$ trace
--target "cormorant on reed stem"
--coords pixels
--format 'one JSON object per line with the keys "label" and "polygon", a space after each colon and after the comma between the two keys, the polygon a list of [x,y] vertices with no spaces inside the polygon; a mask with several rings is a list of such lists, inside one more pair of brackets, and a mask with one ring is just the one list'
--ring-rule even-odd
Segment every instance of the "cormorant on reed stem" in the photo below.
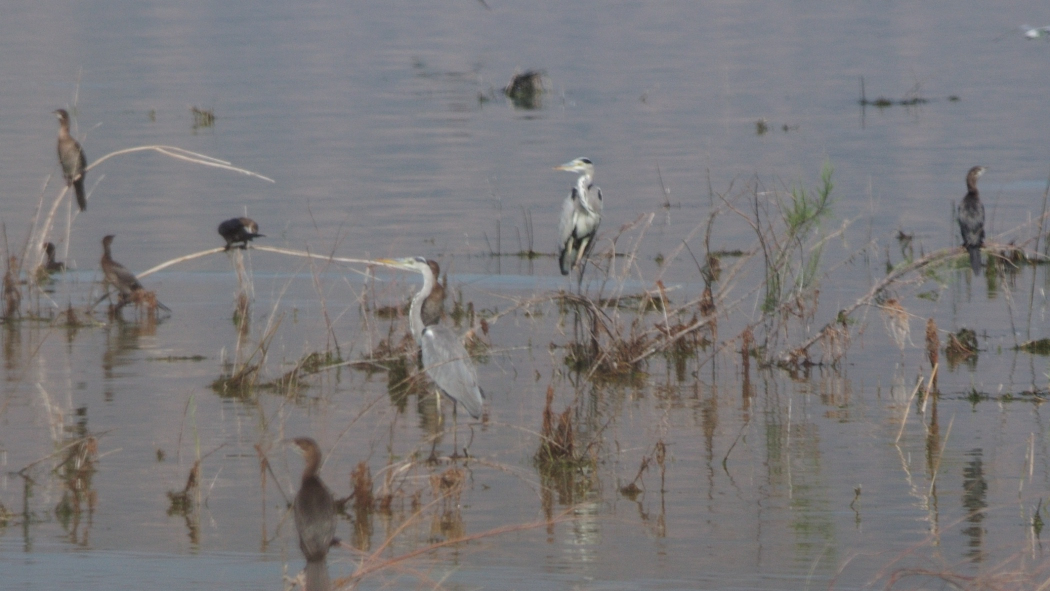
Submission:
{"label": "cormorant on reed stem", "polygon": [[73,187],[80,211],[85,211],[87,206],[84,185],[84,176],[87,166],[85,154],[81,146],[70,134],[70,118],[68,112],[62,108],[53,112],[59,118],[60,126],[57,144],[58,157],[67,186]]}

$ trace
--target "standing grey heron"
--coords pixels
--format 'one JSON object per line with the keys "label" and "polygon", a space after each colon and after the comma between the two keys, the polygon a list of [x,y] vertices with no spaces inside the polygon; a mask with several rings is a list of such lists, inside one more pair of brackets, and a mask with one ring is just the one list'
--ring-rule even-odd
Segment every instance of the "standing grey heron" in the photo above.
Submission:
{"label": "standing grey heron", "polygon": [[424,368],[427,374],[435,383],[441,392],[453,401],[453,417],[455,422],[457,406],[461,404],[474,419],[481,418],[484,395],[479,387],[474,366],[460,338],[450,328],[440,325],[435,319],[433,324],[425,324],[423,316],[424,302],[435,289],[436,279],[430,263],[423,256],[398,259],[382,259],[377,262],[386,266],[418,272],[423,275],[423,286],[412,300],[409,313],[410,329],[421,349]]}
{"label": "standing grey heron", "polygon": [[981,166],[975,166],[968,171],[966,179],[967,193],[958,209],[957,217],[961,232],[963,245],[968,251],[972,270],[975,275],[979,275],[981,267],[981,250],[985,236],[984,224],[985,220],[985,209],[980,200],[977,185],[978,178],[987,170]]}
{"label": "standing grey heron", "polygon": [[299,539],[299,546],[307,562],[305,571],[306,577],[305,591],[328,591],[330,587],[326,559],[329,548],[333,543],[336,526],[335,515],[335,505],[332,494],[319,475],[321,460],[321,450],[314,439],[306,437],[298,437],[293,440],[297,451],[303,455],[305,462],[300,487],[293,501],[294,520]]}
{"label": "standing grey heron", "polygon": [[573,268],[580,266],[579,275],[581,281],[587,257],[592,249],[601,218],[603,206],[601,190],[594,183],[594,164],[587,158],[578,158],[554,169],[580,173],[575,185],[563,204],[559,225],[559,250],[558,255],[561,273],[568,276]]}
{"label": "standing grey heron", "polygon": [[87,206],[84,185],[84,176],[87,166],[85,154],[81,146],[70,134],[70,118],[68,112],[62,108],[53,112],[59,119],[60,127],[57,144],[57,149],[59,161],[67,186],[73,188],[80,211],[85,211]]}

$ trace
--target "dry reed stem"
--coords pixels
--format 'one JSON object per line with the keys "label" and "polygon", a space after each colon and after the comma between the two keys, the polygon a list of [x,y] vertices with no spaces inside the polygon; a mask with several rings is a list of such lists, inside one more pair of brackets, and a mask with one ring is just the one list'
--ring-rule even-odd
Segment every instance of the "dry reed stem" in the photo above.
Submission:
{"label": "dry reed stem", "polygon": [[916,396],[922,385],[923,381],[922,376],[919,376],[915,387],[909,398],[905,408],[905,412],[901,420],[901,425],[895,440],[895,445],[899,442],[903,434],[912,404]]}
{"label": "dry reed stem", "polygon": [[941,260],[962,255],[959,248],[952,247],[935,251],[910,264],[894,270],[870,288],[868,292],[849,306],[841,310],[834,321],[828,323],[816,334],[788,352],[781,352],[780,360],[790,363],[804,356],[806,351],[821,338],[824,328],[835,324],[839,318],[847,317],[858,308],[870,304],[877,295],[900,278]]}
{"label": "dry reed stem", "polygon": [[268,182],[275,183],[273,179],[248,170],[233,166],[232,163],[174,146],[160,145],[150,145],[124,149],[112,152],[94,161],[84,171],[89,171],[108,159],[120,155],[143,151],[155,151],[173,158],[207,166],[214,167],[235,172],[260,179]]}
{"label": "dry reed stem", "polygon": [[353,575],[346,576],[332,582],[332,589],[349,589],[368,576],[416,557],[431,553],[445,547],[454,546],[487,538],[549,526],[571,520],[573,508],[568,508],[557,516],[550,519],[495,528],[475,534],[432,544],[385,560],[379,560],[380,554],[386,551],[395,538],[412,522],[430,507],[437,505],[445,500],[446,494],[433,500],[415,513],[395,529],[381,545],[364,559]]}

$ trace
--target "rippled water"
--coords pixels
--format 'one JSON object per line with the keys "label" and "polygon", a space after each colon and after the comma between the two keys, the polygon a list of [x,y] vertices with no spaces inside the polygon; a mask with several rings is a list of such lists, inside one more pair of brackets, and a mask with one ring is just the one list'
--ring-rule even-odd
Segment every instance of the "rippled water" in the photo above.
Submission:
{"label": "rippled water", "polygon": [[[818,330],[903,258],[896,233],[913,234],[916,257],[957,242],[950,206],[963,197],[965,170],[980,163],[991,238],[1002,243],[1034,237],[1050,162],[1046,39],[1026,40],[1016,25],[1050,19],[1040,3],[842,3],[500,2],[458,0],[433,4],[127,3],[73,7],[46,2],[0,9],[0,185],[7,244],[22,245],[40,195],[57,195],[53,108],[76,108],[77,133],[91,162],[120,148],[162,143],[200,152],[274,179],[274,183],[142,152],[110,159],[89,172],[90,202],[66,239],[64,206],[52,237],[73,268],[34,309],[58,311],[95,302],[100,237],[115,232],[114,257],[135,271],[221,243],[214,226],[247,210],[268,237],[259,244],[352,257],[427,255],[447,269],[452,293],[485,317],[568,286],[552,260],[490,254],[554,250],[555,217],[573,178],[551,168],[578,155],[594,159],[605,198],[601,248],[637,255],[633,267],[620,258],[608,282],[592,267],[584,288],[593,297],[652,290],[659,274],[675,305],[696,297],[704,285],[683,240],[699,258],[709,212],[754,189],[769,203],[796,187],[816,188],[823,163],[833,166],[834,189],[816,311],[773,342],[784,349]],[[342,518],[338,536],[361,552],[375,552],[392,535],[386,559],[465,535],[471,539],[389,565],[361,585],[424,588],[748,589],[863,588],[935,584],[911,570],[996,578],[1020,571],[1033,588],[1046,578],[1039,517],[1050,474],[1047,428],[1035,391],[1046,392],[1047,358],[1011,351],[1017,341],[1044,337],[1046,272],[1025,270],[1009,283],[944,270],[892,293],[912,315],[910,337],[899,351],[876,308],[859,315],[843,362],[796,372],[741,366],[738,335],[759,316],[760,259],[748,264],[718,321],[722,353],[653,358],[633,381],[589,379],[563,362],[575,329],[572,315],[550,301],[491,320],[479,372],[491,406],[484,425],[460,423],[458,442],[473,438],[459,496],[429,505],[447,464],[396,469],[407,458],[425,459],[441,426],[432,395],[391,396],[388,372],[348,366],[323,372],[290,397],[265,389],[249,398],[219,396],[210,386],[236,354],[237,330],[231,319],[237,285],[227,257],[218,254],[167,269],[142,281],[175,311],[161,324],[105,321],[77,329],[26,320],[4,329],[0,439],[0,554],[5,588],[278,588],[303,565],[286,508],[302,465],[280,440],[310,434],[327,452],[323,475],[339,497],[350,494],[350,471],[365,461],[379,491],[393,490],[391,510]],[[247,258],[255,281],[251,346],[276,324],[262,377],[276,379],[307,353],[329,351],[360,361],[404,325],[371,312],[407,301],[417,278],[381,269],[362,274],[257,250]],[[547,387],[572,415],[594,465],[565,482],[533,465]],[[983,348],[976,365],[943,367],[937,404],[912,401],[915,379],[928,374],[922,332],[929,316],[944,332],[975,328]],[[550,89],[536,110],[517,109],[498,90],[527,67],[543,69]],[[75,479],[49,455],[86,432],[98,437],[95,473]],[[755,235],[741,215],[724,210],[712,229],[710,250],[757,249]],[[202,457],[200,510],[174,512],[167,493],[182,489],[196,457]],[[362,556],[340,548],[329,556],[333,577],[353,574]],[[861,77],[867,99],[928,98],[922,105],[861,108]],[[195,126],[191,107],[214,111],[214,126]],[[636,312],[606,310],[628,329]],[[664,320],[652,311],[640,317],[644,327]],[[452,433],[444,434],[438,450],[451,452]],[[256,444],[270,463],[263,476]]]}

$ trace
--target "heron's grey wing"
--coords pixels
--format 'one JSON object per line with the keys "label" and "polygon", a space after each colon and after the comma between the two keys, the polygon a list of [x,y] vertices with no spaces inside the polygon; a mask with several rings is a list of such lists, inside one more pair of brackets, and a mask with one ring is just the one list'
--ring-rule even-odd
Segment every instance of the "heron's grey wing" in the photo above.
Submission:
{"label": "heron's grey wing", "polygon": [[564,199],[561,215],[559,221],[558,233],[559,239],[558,248],[559,264],[563,275],[568,275],[575,260],[573,233],[577,216],[575,199],[576,193],[575,187],[572,192]]}
{"label": "heron's grey wing", "polygon": [[421,345],[424,368],[427,374],[443,392],[458,403],[474,418],[480,418],[482,412],[483,396],[478,385],[473,363],[458,336],[451,329],[438,325],[426,327],[422,334]]}
{"label": "heron's grey wing", "polygon": [[581,207],[590,215],[600,219],[603,208],[603,202],[600,188],[591,185],[581,200]]}

